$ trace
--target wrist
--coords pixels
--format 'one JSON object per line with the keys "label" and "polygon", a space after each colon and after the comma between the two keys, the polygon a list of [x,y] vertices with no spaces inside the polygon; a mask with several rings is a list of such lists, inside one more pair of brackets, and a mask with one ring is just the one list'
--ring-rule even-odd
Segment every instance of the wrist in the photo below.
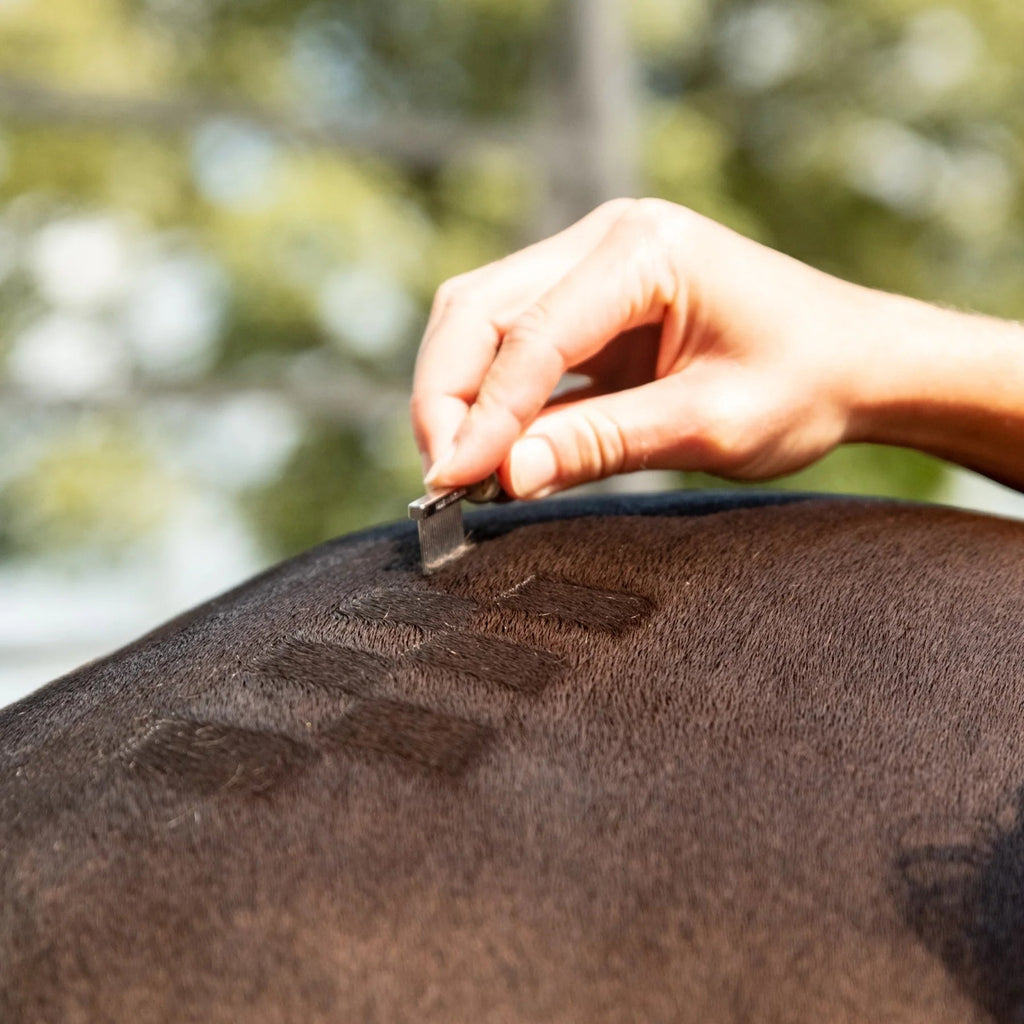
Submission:
{"label": "wrist", "polygon": [[860,301],[846,325],[844,344],[849,353],[847,442],[864,442],[914,447],[942,424],[937,406],[949,398],[950,344],[946,337],[951,331],[946,317],[960,316],[907,297],[856,287]]}
{"label": "wrist", "polygon": [[861,322],[853,325],[852,344],[858,346],[845,440],[912,447],[961,464],[1021,487],[1024,483],[1024,327],[1015,323],[944,309],[914,299],[873,292]]}

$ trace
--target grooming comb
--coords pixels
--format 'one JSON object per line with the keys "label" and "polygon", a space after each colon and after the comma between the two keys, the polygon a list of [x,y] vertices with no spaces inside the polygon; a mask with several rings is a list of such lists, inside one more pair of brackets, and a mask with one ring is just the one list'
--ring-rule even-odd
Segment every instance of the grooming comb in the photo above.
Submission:
{"label": "grooming comb", "polygon": [[464,551],[467,545],[463,522],[461,502],[467,500],[479,503],[499,500],[505,496],[496,475],[492,475],[485,480],[471,486],[424,496],[410,503],[408,507],[409,517],[417,522],[423,572],[429,574]]}

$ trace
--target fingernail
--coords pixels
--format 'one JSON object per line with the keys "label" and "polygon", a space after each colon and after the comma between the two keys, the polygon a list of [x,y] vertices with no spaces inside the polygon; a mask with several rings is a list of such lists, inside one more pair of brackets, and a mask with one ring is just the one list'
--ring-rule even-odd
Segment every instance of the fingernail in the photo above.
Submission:
{"label": "fingernail", "polygon": [[442,456],[438,458],[428,470],[424,478],[424,483],[428,488],[433,486],[443,479],[446,471],[449,466],[453,461],[457,446],[453,443],[445,452]]}
{"label": "fingernail", "polygon": [[552,446],[546,438],[536,436],[523,438],[513,446],[510,456],[509,473],[514,494],[521,497],[540,497],[552,491],[557,473],[558,466]]}

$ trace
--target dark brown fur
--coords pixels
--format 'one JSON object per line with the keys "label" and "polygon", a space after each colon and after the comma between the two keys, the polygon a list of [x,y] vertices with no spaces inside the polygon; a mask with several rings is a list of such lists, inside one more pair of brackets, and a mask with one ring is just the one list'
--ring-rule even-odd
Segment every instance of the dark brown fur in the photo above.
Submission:
{"label": "dark brown fur", "polygon": [[1024,1013],[1024,525],[950,511],[879,503],[686,498],[486,513],[474,521],[476,548],[430,579],[415,571],[411,529],[401,526],[332,543],[290,562],[0,713],[0,1022],[41,1022],[672,1022],[1021,1021]]}

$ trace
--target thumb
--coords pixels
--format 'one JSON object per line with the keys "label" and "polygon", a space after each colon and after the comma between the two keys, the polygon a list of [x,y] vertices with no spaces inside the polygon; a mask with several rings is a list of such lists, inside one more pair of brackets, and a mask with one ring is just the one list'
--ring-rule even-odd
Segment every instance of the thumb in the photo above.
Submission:
{"label": "thumb", "polygon": [[502,469],[503,484],[510,493],[519,498],[537,498],[571,486],[621,473],[647,468],[695,469],[708,461],[707,443],[694,417],[688,416],[681,379],[675,375],[631,390],[585,399],[545,411],[514,444]]}

